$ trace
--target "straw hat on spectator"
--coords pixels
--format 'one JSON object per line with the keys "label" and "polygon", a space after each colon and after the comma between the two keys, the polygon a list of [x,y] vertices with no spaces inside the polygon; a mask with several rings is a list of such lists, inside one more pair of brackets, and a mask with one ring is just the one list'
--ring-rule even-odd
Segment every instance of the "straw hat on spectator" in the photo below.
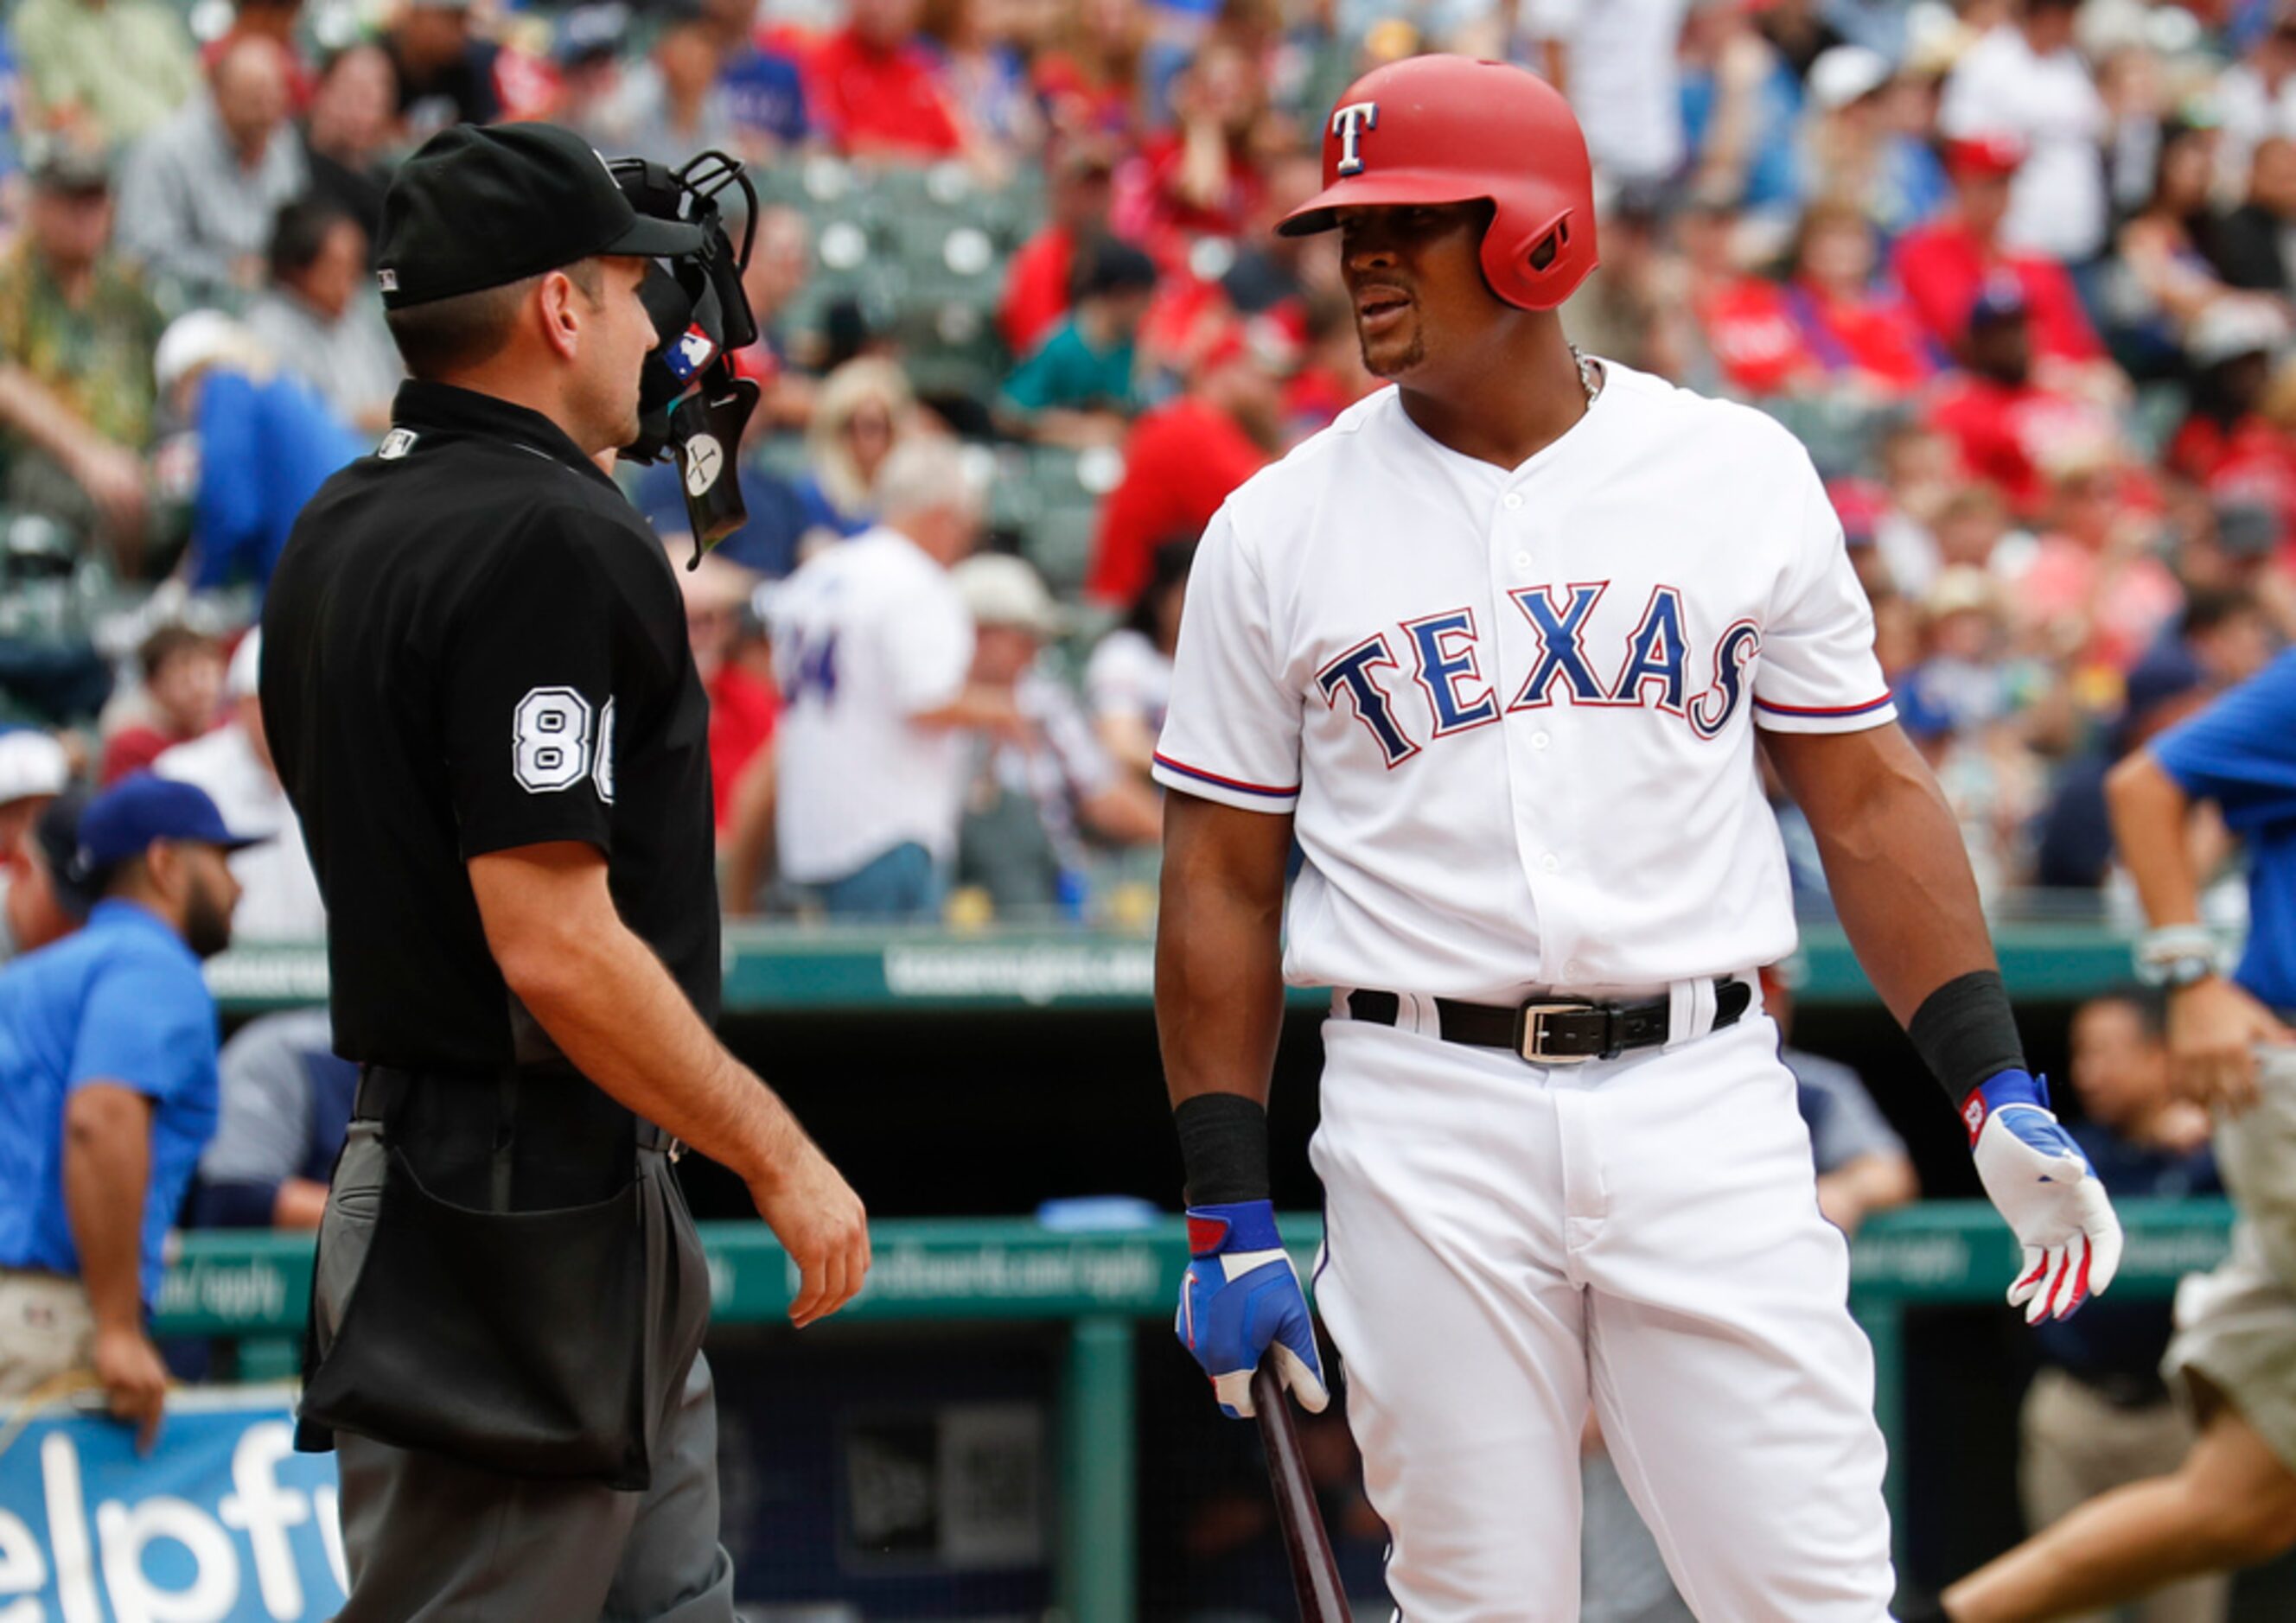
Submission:
{"label": "straw hat on spectator", "polygon": [[2289,322],[2271,302],[2255,298],[2229,297],[2217,299],[2205,307],[2192,322],[2184,344],[2187,358],[2195,368],[2206,369],[2249,355],[2274,355],[2290,338]]}
{"label": "straw hat on spectator", "polygon": [[30,799],[53,797],[63,791],[70,778],[70,757],[62,743],[48,734],[31,727],[0,732],[0,808]]}
{"label": "straw hat on spectator", "polygon": [[955,567],[951,576],[977,627],[1018,629],[1046,642],[1056,641],[1069,630],[1069,617],[1053,597],[1036,570],[1025,561],[1011,554],[982,553],[967,559]]}

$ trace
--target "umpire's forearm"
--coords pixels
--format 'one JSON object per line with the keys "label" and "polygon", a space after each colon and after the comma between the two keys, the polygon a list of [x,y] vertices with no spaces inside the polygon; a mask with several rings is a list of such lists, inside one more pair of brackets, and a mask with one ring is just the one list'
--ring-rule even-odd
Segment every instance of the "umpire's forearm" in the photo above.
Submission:
{"label": "umpire's forearm", "polygon": [[2118,853],[2131,875],[2148,921],[2155,928],[2198,922],[2200,885],[2187,842],[2188,797],[2148,751],[2139,750],[2114,766],[2106,778],[2105,796]]}

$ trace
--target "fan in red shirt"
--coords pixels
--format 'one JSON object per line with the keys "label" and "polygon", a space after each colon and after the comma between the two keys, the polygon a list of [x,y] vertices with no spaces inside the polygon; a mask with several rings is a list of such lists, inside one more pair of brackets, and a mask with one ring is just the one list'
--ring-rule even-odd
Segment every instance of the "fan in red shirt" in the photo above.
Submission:
{"label": "fan in red shirt", "polygon": [[1149,578],[1155,547],[1176,536],[1198,534],[1230,493],[1267,463],[1280,431],[1281,398],[1275,376],[1235,326],[1210,337],[1192,371],[1188,391],[1181,398],[1140,417],[1124,444],[1125,474],[1103,506],[1086,591],[1098,602],[1120,606],[1131,604]]}
{"label": "fan in red shirt", "polygon": [[964,145],[964,135],[933,58],[917,34],[922,0],[849,0],[848,26],[820,41],[807,63],[808,110],[840,150],[848,155],[924,161],[959,155]]}
{"label": "fan in red shirt", "polygon": [[1115,159],[1110,144],[1095,136],[1066,143],[1050,161],[1046,222],[1018,250],[1010,262],[996,321],[1008,348],[1015,357],[1029,354],[1070,307],[1073,273],[1081,250],[1108,234]]}
{"label": "fan in red shirt", "polygon": [[750,768],[771,742],[782,706],[760,640],[744,629],[742,611],[758,581],[750,572],[713,553],[701,556],[694,569],[677,570],[695,666],[709,701],[709,745],[711,765],[715,827],[722,837],[727,828],[737,790]]}
{"label": "fan in red shirt", "polygon": [[2032,326],[2020,283],[2005,276],[1982,291],[1971,312],[1964,350],[1967,373],[1946,384],[1932,405],[1931,424],[1954,441],[1964,475],[1998,486],[2021,517],[2040,515],[2048,500],[2050,470],[2110,460],[2120,443],[2117,427],[2110,413],[2087,401],[2034,380]]}
{"label": "fan in red shirt", "polygon": [[1160,259],[1174,265],[1185,256],[1190,240],[1201,237],[1238,238],[1245,234],[1260,205],[1266,184],[1256,144],[1262,135],[1267,112],[1264,86],[1251,57],[1231,42],[1209,43],[1173,86],[1172,102],[1179,127],[1151,137],[1124,173],[1116,217],[1118,230],[1143,242]]}
{"label": "fan in red shirt", "polygon": [[1726,284],[1699,299],[1698,316],[1717,360],[1732,387],[1755,396],[1850,387],[1870,396],[1895,397],[1910,392],[1933,374],[1936,363],[1903,298],[1892,289],[1874,286],[1877,254],[1871,227],[1855,205],[1821,201],[1806,211],[1798,234],[1786,281],[1747,277]]}
{"label": "fan in red shirt", "polygon": [[1980,291],[1997,275],[2006,273],[2020,283],[2031,315],[2034,353],[2044,359],[2084,364],[2103,362],[2106,354],[2066,270],[2054,260],[2003,249],[1997,236],[2009,203],[2011,180],[2023,160],[2023,148],[2013,136],[1990,136],[1948,142],[1946,155],[1956,202],[1937,222],[1906,234],[1896,249],[1895,271],[1915,311],[1932,339],[1948,346],[1957,341]]}
{"label": "fan in red shirt", "polygon": [[2280,512],[2284,525],[2296,529],[2296,440],[2261,410],[2272,379],[2273,356],[2288,336],[2288,324],[2273,305],[2259,300],[2230,298],[2216,300],[2190,325],[2184,348],[2195,374],[2192,409],[2169,444],[2165,461],[2171,470],[2203,487],[2236,489]]}
{"label": "fan in red shirt", "polygon": [[1034,87],[1054,131],[1125,138],[1136,134],[1141,119],[1143,65],[1148,41],[1145,8],[1136,0],[1072,0],[1060,8],[1064,20],[1050,47],[1037,55],[1030,70]]}

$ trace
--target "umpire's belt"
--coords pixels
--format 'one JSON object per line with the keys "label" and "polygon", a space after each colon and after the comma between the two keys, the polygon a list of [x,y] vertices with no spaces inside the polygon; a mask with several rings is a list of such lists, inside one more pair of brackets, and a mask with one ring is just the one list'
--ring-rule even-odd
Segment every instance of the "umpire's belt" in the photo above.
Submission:
{"label": "umpire's belt", "polygon": [[[502,1130],[516,1111],[522,1086],[505,1098],[500,1086],[507,1078],[543,1084],[581,1081],[586,1092],[592,1086],[569,1065],[560,1063],[507,1068],[501,1071],[460,1073],[409,1070],[372,1063],[362,1067],[352,1110],[353,1119],[390,1122],[417,1090],[428,1091],[433,1113],[445,1105],[448,1117],[462,1117],[469,1130],[488,1136]],[[662,1152],[673,1161],[682,1158],[686,1146],[656,1125],[613,1103],[600,1089],[598,1096],[616,1117],[627,1113],[635,1127],[635,1148]]]}
{"label": "umpire's belt", "polygon": [[[1679,1021],[1676,1011],[1678,1000],[1694,1004],[1698,997],[1679,1000],[1671,994],[1632,1002],[1532,1000],[1513,1006],[1476,1004],[1439,997],[1409,999],[1418,1010],[1431,1006],[1433,1033],[1447,1042],[1504,1050],[1538,1065],[1573,1064],[1662,1045],[1697,1034],[1699,1023],[1687,1007]],[[1405,1016],[1405,996],[1390,991],[1352,989],[1336,1000],[1337,1011],[1365,1023],[1428,1030],[1428,1024]],[[1710,989],[1713,1013],[1704,1030],[1718,1030],[1736,1023],[1753,1004],[1752,978],[1734,975],[1685,986],[1693,995]]]}

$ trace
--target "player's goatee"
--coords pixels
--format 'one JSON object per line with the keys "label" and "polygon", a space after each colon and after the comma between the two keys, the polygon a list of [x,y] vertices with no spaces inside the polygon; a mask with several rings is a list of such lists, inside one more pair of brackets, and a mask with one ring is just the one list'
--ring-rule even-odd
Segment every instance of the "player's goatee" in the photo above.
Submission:
{"label": "player's goatee", "polygon": [[1424,345],[1423,332],[1414,324],[1407,344],[1400,353],[1382,358],[1374,355],[1372,341],[1359,332],[1359,348],[1363,364],[1366,371],[1376,376],[1392,378],[1418,367],[1424,358]]}

